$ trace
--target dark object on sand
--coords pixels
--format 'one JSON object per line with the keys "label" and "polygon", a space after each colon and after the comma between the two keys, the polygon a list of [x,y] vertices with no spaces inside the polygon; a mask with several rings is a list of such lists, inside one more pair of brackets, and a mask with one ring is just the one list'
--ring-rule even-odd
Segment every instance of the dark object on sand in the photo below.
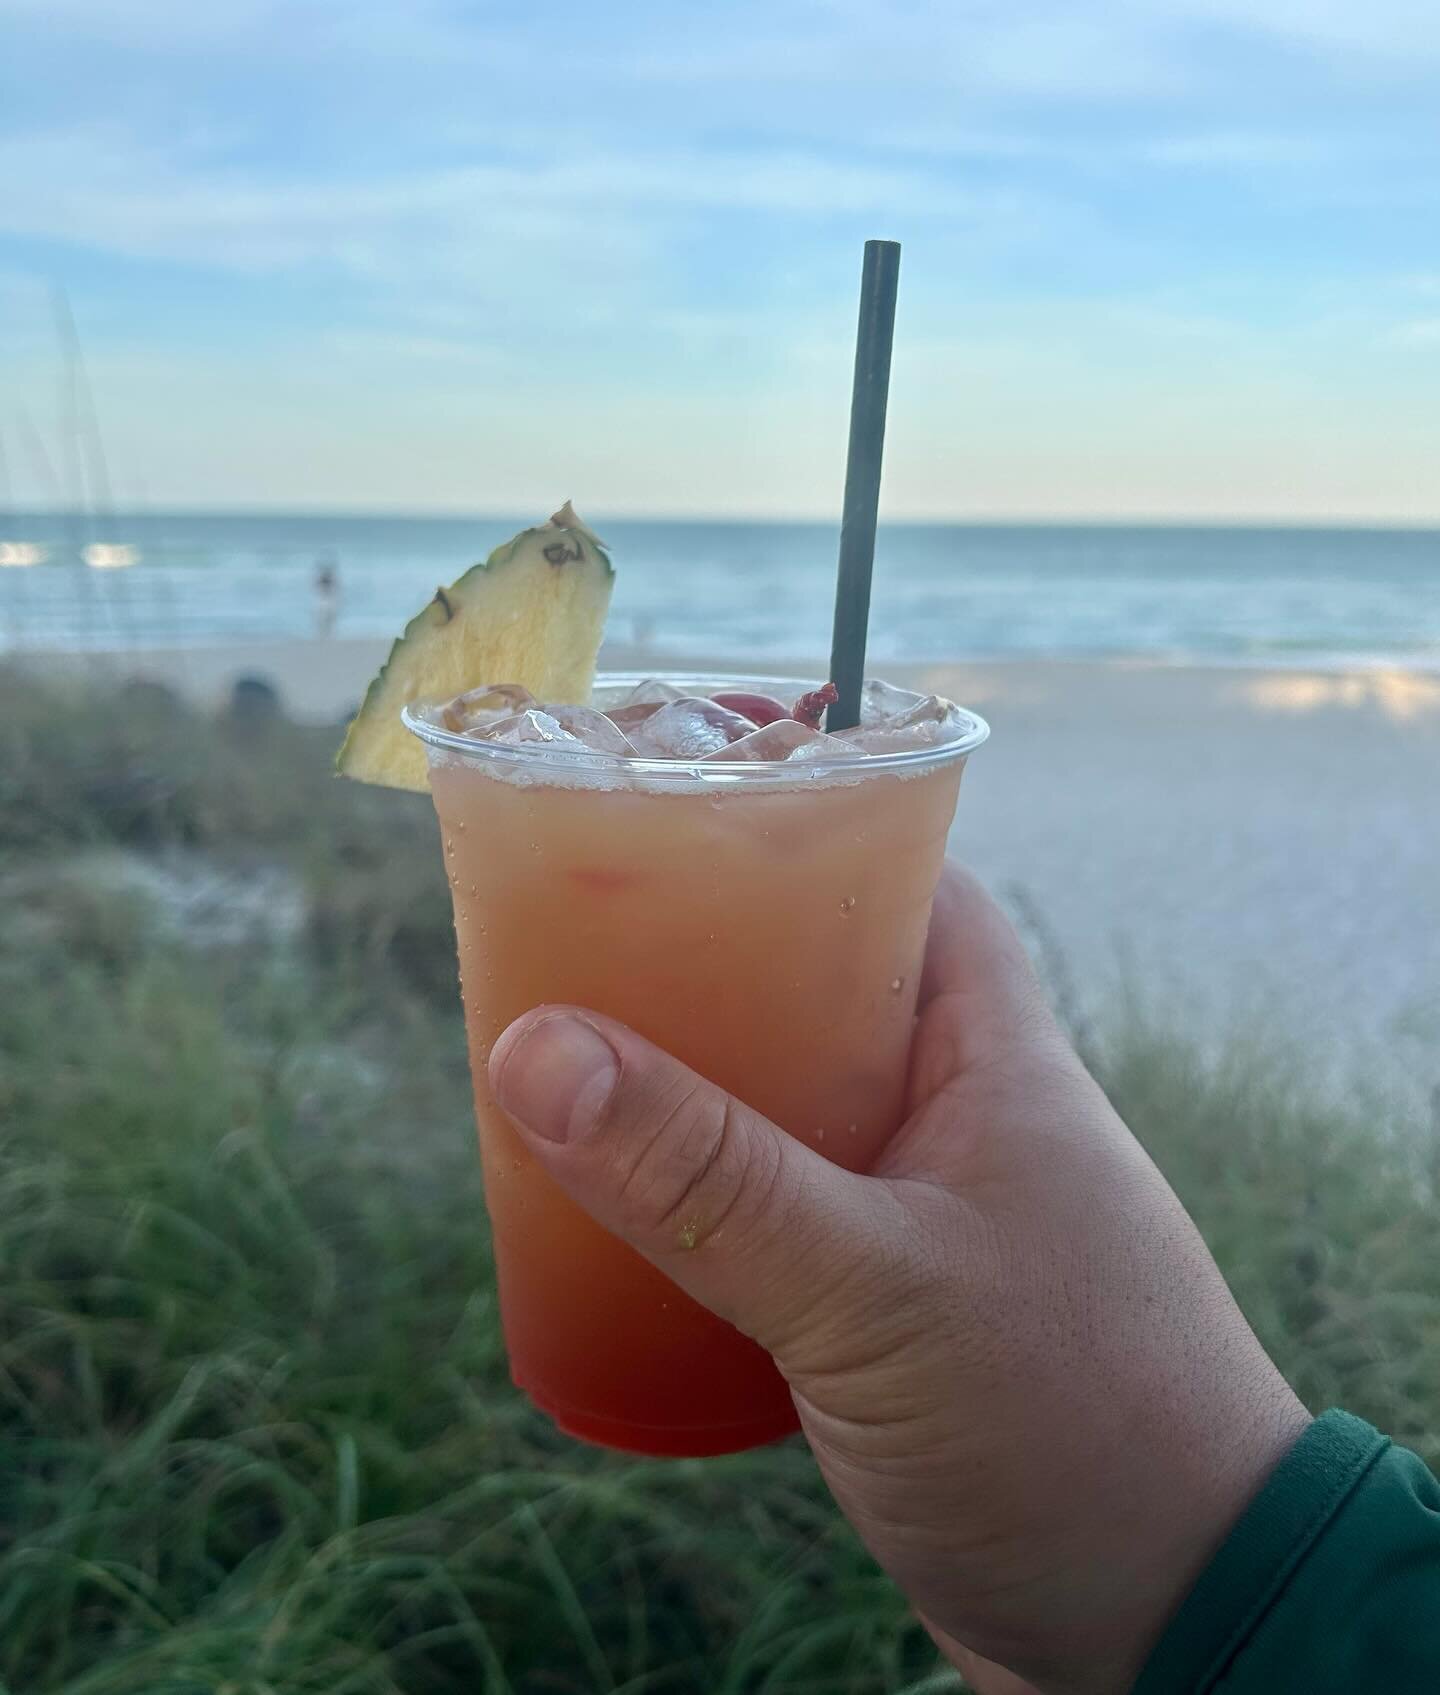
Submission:
{"label": "dark object on sand", "polygon": [[261,675],[248,674],[237,677],[232,686],[228,715],[236,725],[255,726],[272,723],[283,715],[279,691],[269,679]]}

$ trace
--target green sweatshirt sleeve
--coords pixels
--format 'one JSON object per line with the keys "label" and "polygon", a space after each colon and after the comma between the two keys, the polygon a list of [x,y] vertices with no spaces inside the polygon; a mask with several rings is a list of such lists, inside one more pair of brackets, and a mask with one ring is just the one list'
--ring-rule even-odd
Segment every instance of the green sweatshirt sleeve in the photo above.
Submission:
{"label": "green sweatshirt sleeve", "polygon": [[1287,1455],[1188,1596],[1142,1673],[1132,1695],[1373,1695],[1436,1695],[1440,1690],[1440,1486],[1418,1457],[1349,1414],[1333,1410],[1316,1420]]}

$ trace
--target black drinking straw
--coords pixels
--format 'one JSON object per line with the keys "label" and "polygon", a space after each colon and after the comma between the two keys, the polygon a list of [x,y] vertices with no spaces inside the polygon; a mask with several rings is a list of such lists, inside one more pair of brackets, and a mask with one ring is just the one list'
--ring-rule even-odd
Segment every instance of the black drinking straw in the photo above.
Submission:
{"label": "black drinking straw", "polygon": [[838,699],[828,710],[825,727],[833,732],[859,723],[898,278],[900,244],[892,241],[870,240],[865,243],[830,668],[830,677],[838,689]]}

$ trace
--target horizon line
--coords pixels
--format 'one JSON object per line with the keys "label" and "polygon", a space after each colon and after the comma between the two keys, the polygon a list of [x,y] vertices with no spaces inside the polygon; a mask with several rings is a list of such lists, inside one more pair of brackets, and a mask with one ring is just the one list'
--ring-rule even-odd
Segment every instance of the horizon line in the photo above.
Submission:
{"label": "horizon line", "polygon": [[[996,513],[880,515],[880,527],[1012,528],[1158,528],[1231,530],[1440,531],[1440,511],[1432,515],[1275,515],[1160,513]],[[13,507],[0,515],[0,525],[35,519],[50,521],[81,520],[91,525],[163,518],[236,518],[410,522],[513,522],[518,509],[429,507],[300,506],[263,504],[213,505],[179,503],[113,507],[104,514],[50,506]],[[639,510],[591,509],[596,523],[690,523],[712,525],[768,525],[840,528],[839,514]]]}

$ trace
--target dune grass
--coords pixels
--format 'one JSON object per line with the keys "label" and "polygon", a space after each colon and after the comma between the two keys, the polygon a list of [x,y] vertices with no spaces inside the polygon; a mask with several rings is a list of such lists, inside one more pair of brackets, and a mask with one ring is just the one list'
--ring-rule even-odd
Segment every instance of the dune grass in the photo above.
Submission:
{"label": "dune grass", "polygon": [[[83,1695],[622,1695],[927,1695],[958,1687],[832,1508],[801,1443],[703,1464],[626,1461],[565,1442],[508,1387],[498,1335],[439,855],[425,804],[329,780],[330,735],[273,723],[210,722],[144,690],[63,712],[0,675],[0,1679],[5,1690]],[[1429,1151],[1368,1112],[1316,1100],[1295,1061],[1239,1049],[1210,1064],[1128,1012],[1091,1035],[1102,1079],[1191,1205],[1261,1335],[1311,1402],[1345,1404],[1440,1458],[1440,1217]]]}

